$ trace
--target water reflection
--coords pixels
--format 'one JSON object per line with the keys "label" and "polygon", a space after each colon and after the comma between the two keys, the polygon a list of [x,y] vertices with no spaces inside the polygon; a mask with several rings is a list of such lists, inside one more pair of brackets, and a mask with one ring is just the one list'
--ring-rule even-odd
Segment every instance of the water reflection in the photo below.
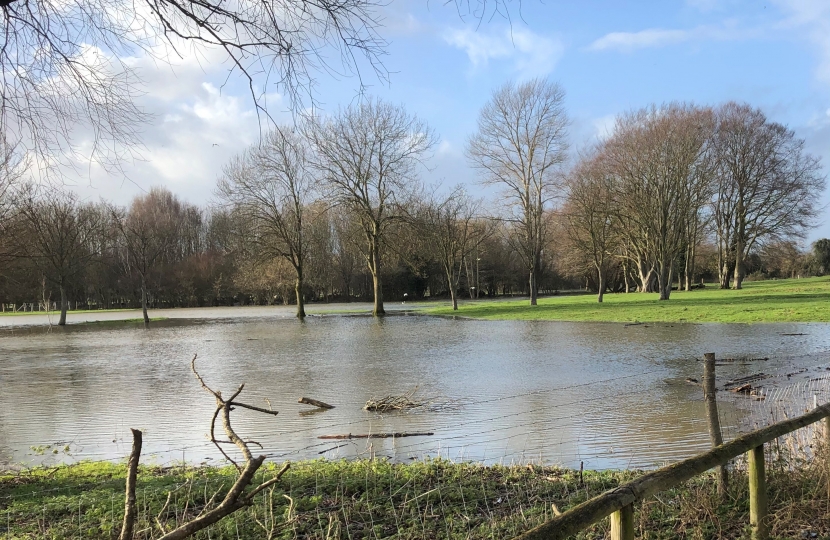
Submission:
{"label": "water reflection", "polygon": [[[245,400],[261,407],[270,402],[280,413],[276,418],[240,410],[234,413],[237,431],[262,443],[272,458],[384,456],[397,460],[435,456],[493,462],[533,459],[573,466],[583,460],[588,468],[645,467],[685,457],[709,447],[699,388],[683,384],[684,377],[699,377],[701,353],[715,350],[721,356],[766,356],[765,371],[780,369],[795,354],[809,365],[828,361],[830,326],[822,324],[742,325],[687,324],[626,326],[621,324],[454,320],[402,315],[379,320],[366,317],[340,316],[312,317],[302,324],[290,317],[249,309],[239,318],[228,317],[232,310],[203,311],[202,319],[170,319],[145,330],[140,325],[80,325],[49,331],[35,326],[0,331],[0,440],[0,461],[20,463],[123,458],[129,451],[129,427],[144,428],[144,461],[215,460],[220,456],[205,440],[214,401],[200,389],[189,369],[190,358],[198,353],[200,371],[210,386],[230,391],[245,382]],[[417,387],[420,395],[460,400],[461,406],[442,410],[379,415],[361,410],[368,398],[405,394]],[[319,440],[319,435],[389,432],[435,432],[434,437],[337,441]],[[301,414],[309,409],[295,402],[304,395],[337,405],[334,410],[316,414]],[[70,453],[33,455],[31,445],[70,444]],[[733,428],[743,412],[724,402],[721,414]],[[738,363],[721,368],[726,376],[755,369]],[[794,339],[783,333],[808,334]]]}

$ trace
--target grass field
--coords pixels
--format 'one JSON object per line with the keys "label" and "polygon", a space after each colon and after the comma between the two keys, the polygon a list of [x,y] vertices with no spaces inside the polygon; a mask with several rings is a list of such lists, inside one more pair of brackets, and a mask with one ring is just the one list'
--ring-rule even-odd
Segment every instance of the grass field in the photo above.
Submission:
{"label": "grass field", "polygon": [[479,319],[512,320],[605,321],[614,322],[713,322],[736,323],[803,322],[830,322],[830,276],[815,278],[745,282],[741,291],[716,289],[714,285],[689,292],[673,291],[668,301],[659,301],[656,293],[605,294],[603,303],[597,303],[595,295],[571,295],[540,298],[537,306],[530,306],[527,299],[512,301],[491,301],[463,302],[455,312],[449,307],[426,309],[426,313],[436,315],[454,315]]}
{"label": "grass field", "polygon": [[[295,463],[273,490],[260,494],[254,506],[245,508],[198,534],[196,538],[218,540],[277,539],[469,539],[512,538],[552,517],[552,504],[561,512],[641,474],[637,471],[586,471],[582,483],[578,471],[536,466],[490,466],[434,460],[395,465],[383,460],[331,461],[319,460]],[[123,517],[124,464],[83,463],[0,475],[0,539],[116,538]],[[731,476],[729,493],[719,498],[713,474],[707,474],[635,506],[635,527],[644,540],[748,538],[748,494],[746,474],[737,469]],[[199,514],[215,492],[224,493],[236,475],[230,467],[167,468],[141,467],[136,490],[138,506],[137,539],[155,538]],[[830,510],[827,503],[827,477],[823,462],[810,463],[794,469],[770,463],[767,477],[772,538],[830,538]],[[576,536],[581,540],[607,538],[609,523],[607,518]],[[274,463],[256,481],[271,477],[277,470]]]}

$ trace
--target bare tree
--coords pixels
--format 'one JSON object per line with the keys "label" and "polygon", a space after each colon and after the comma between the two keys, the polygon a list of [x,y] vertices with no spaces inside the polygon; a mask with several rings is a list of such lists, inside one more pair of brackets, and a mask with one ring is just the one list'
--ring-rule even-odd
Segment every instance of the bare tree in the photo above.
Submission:
{"label": "bare tree", "polygon": [[315,148],[314,165],[320,173],[329,199],[334,203],[346,206],[359,221],[365,238],[365,258],[373,279],[374,302],[373,315],[384,315],[381,275],[381,249],[385,233],[391,224],[402,219],[403,214],[400,209],[417,180],[417,167],[437,141],[430,128],[416,117],[408,115],[404,109],[378,100],[371,100],[350,106],[331,119],[314,118],[310,122],[307,133]]}
{"label": "bare tree", "polygon": [[763,112],[744,104],[728,103],[718,109],[714,146],[716,165],[716,194],[712,203],[715,228],[718,241],[719,267],[721,288],[729,288],[729,270],[733,270],[734,288],[740,290],[745,273],[744,260],[752,249],[762,242],[801,237],[818,214],[817,199],[825,186],[825,178],[821,173],[818,159],[804,152],[804,141],[795,137],[795,133],[780,124],[768,121]]}
{"label": "bare tree", "polygon": [[83,271],[91,264],[98,253],[93,248],[92,239],[96,236],[101,225],[101,214],[88,205],[79,205],[75,195],[69,192],[53,189],[41,195],[37,189],[30,187],[21,200],[20,210],[24,221],[22,233],[17,237],[18,251],[34,262],[47,281],[59,288],[61,312],[58,325],[65,326],[68,307],[67,289],[79,279]]}
{"label": "bare tree", "polygon": [[458,310],[457,292],[465,260],[469,259],[469,253],[480,241],[483,235],[480,229],[476,227],[475,219],[480,207],[480,201],[473,200],[463,187],[458,186],[447,195],[440,198],[433,194],[422,202],[414,219],[415,226],[421,239],[426,242],[440,264],[446,279],[447,287],[451,297],[453,310]]}
{"label": "bare tree", "polygon": [[483,174],[482,184],[503,186],[505,199],[510,212],[508,219],[518,224],[519,237],[515,239],[529,275],[530,305],[537,305],[538,276],[545,237],[545,211],[557,193],[559,177],[559,167],[565,160],[567,147],[566,130],[568,123],[564,108],[564,90],[557,84],[538,78],[519,85],[509,83],[496,90],[491,99],[480,112],[477,131],[468,141],[467,154],[470,160]]}
{"label": "bare tree", "polygon": [[[387,43],[378,35],[380,3],[373,0],[242,0],[235,2],[202,2],[190,0],[150,0],[135,2],[128,0],[2,0],[3,46],[0,50],[0,74],[4,91],[0,92],[0,124],[5,135],[41,156],[41,165],[68,154],[113,166],[132,153],[139,138],[140,125],[148,116],[134,103],[141,90],[141,82],[127,58],[142,52],[163,63],[189,49],[200,55],[215,53],[225,58],[230,74],[240,74],[247,83],[254,105],[268,118],[267,94],[275,87],[288,98],[295,111],[308,97],[314,102],[316,73],[326,71],[338,74],[360,73],[359,64],[364,61],[382,78],[386,76],[381,59]],[[77,143],[80,132],[91,132],[92,145],[82,147]]]}
{"label": "bare tree", "polygon": [[616,212],[614,194],[613,177],[605,168],[600,154],[592,153],[581,158],[567,178],[568,195],[563,212],[568,236],[574,247],[589,257],[597,275],[598,302],[602,303],[606,285],[606,279],[611,260],[618,250],[620,239],[615,218]]}
{"label": "bare tree", "polygon": [[314,178],[307,164],[306,142],[288,127],[278,127],[264,137],[261,143],[237,157],[226,167],[217,187],[218,196],[234,209],[248,225],[247,237],[254,247],[257,258],[281,257],[288,261],[296,272],[295,292],[298,318],[305,317],[303,293],[306,250],[304,215]]}
{"label": "bare tree", "polygon": [[16,147],[7,143],[4,138],[0,137],[0,261],[14,255],[12,238],[16,234],[15,227],[20,222],[14,218],[19,208],[18,199],[18,192],[22,187],[21,180],[28,166],[28,160]]}
{"label": "bare tree", "polygon": [[671,104],[660,108],[653,107],[630,113],[618,118],[614,133],[605,145],[605,156],[616,177],[615,188],[619,212],[625,223],[631,249],[635,252],[641,270],[649,259],[657,277],[660,300],[669,300],[674,269],[686,245],[689,225],[708,199],[711,172],[709,148],[712,119],[711,111],[682,104]]}
{"label": "bare tree", "polygon": [[179,233],[179,217],[181,213],[181,204],[171,192],[163,188],[153,188],[148,194],[136,197],[132,202],[129,210],[126,214],[113,209],[113,215],[124,242],[127,268],[139,274],[142,310],[145,326],[150,322],[147,310],[148,298],[148,280],[156,265],[176,241]]}

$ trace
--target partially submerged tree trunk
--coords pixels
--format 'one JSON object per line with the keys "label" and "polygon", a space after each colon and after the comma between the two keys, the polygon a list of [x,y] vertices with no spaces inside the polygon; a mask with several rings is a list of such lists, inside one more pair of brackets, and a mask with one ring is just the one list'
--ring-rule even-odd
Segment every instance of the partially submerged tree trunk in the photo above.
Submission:
{"label": "partially submerged tree trunk", "polygon": [[373,312],[373,316],[380,316],[385,315],[383,300],[382,285],[380,275],[380,258],[378,241],[375,238],[372,243],[369,261],[369,269],[372,275],[374,299]]}
{"label": "partially submerged tree trunk", "polygon": [[63,326],[66,324],[67,313],[68,307],[67,297],[65,287],[63,283],[59,285],[61,300],[61,312],[59,320],[58,325]]}
{"label": "partially submerged tree trunk", "polygon": [[148,315],[147,306],[147,293],[146,280],[144,275],[142,273],[141,282],[141,302],[144,324],[148,328],[150,320]]}
{"label": "partially submerged tree trunk", "polygon": [[296,318],[302,319],[306,316],[304,308],[304,298],[302,290],[303,288],[303,281],[302,270],[298,268],[297,271],[297,277],[295,283],[295,292],[297,304],[297,309]]}

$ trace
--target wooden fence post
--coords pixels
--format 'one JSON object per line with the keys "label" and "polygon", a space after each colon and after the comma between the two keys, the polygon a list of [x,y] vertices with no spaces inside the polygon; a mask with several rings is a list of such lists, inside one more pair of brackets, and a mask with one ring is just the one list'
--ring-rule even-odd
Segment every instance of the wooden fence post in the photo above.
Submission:
{"label": "wooden fence post", "polygon": [[826,416],[823,421],[824,427],[824,436],[825,450],[827,453],[829,459],[830,457],[830,416]]}
{"label": "wooden fence post", "polygon": [[[715,364],[715,353],[704,353],[704,397],[710,436],[713,447],[720,446],[723,442],[719,419],[716,397]],[[719,466],[718,489],[718,493],[722,495],[726,493],[728,482],[728,473],[727,464]]]}
{"label": "wooden fence post", "polygon": [[633,504],[629,504],[618,511],[611,513],[611,540],[635,540],[634,529],[634,513]]}
{"label": "wooden fence post", "polygon": [[761,445],[747,452],[748,462],[749,485],[750,497],[750,524],[752,528],[752,540],[768,540],[767,507],[767,495],[765,477],[765,468],[764,445]]}

